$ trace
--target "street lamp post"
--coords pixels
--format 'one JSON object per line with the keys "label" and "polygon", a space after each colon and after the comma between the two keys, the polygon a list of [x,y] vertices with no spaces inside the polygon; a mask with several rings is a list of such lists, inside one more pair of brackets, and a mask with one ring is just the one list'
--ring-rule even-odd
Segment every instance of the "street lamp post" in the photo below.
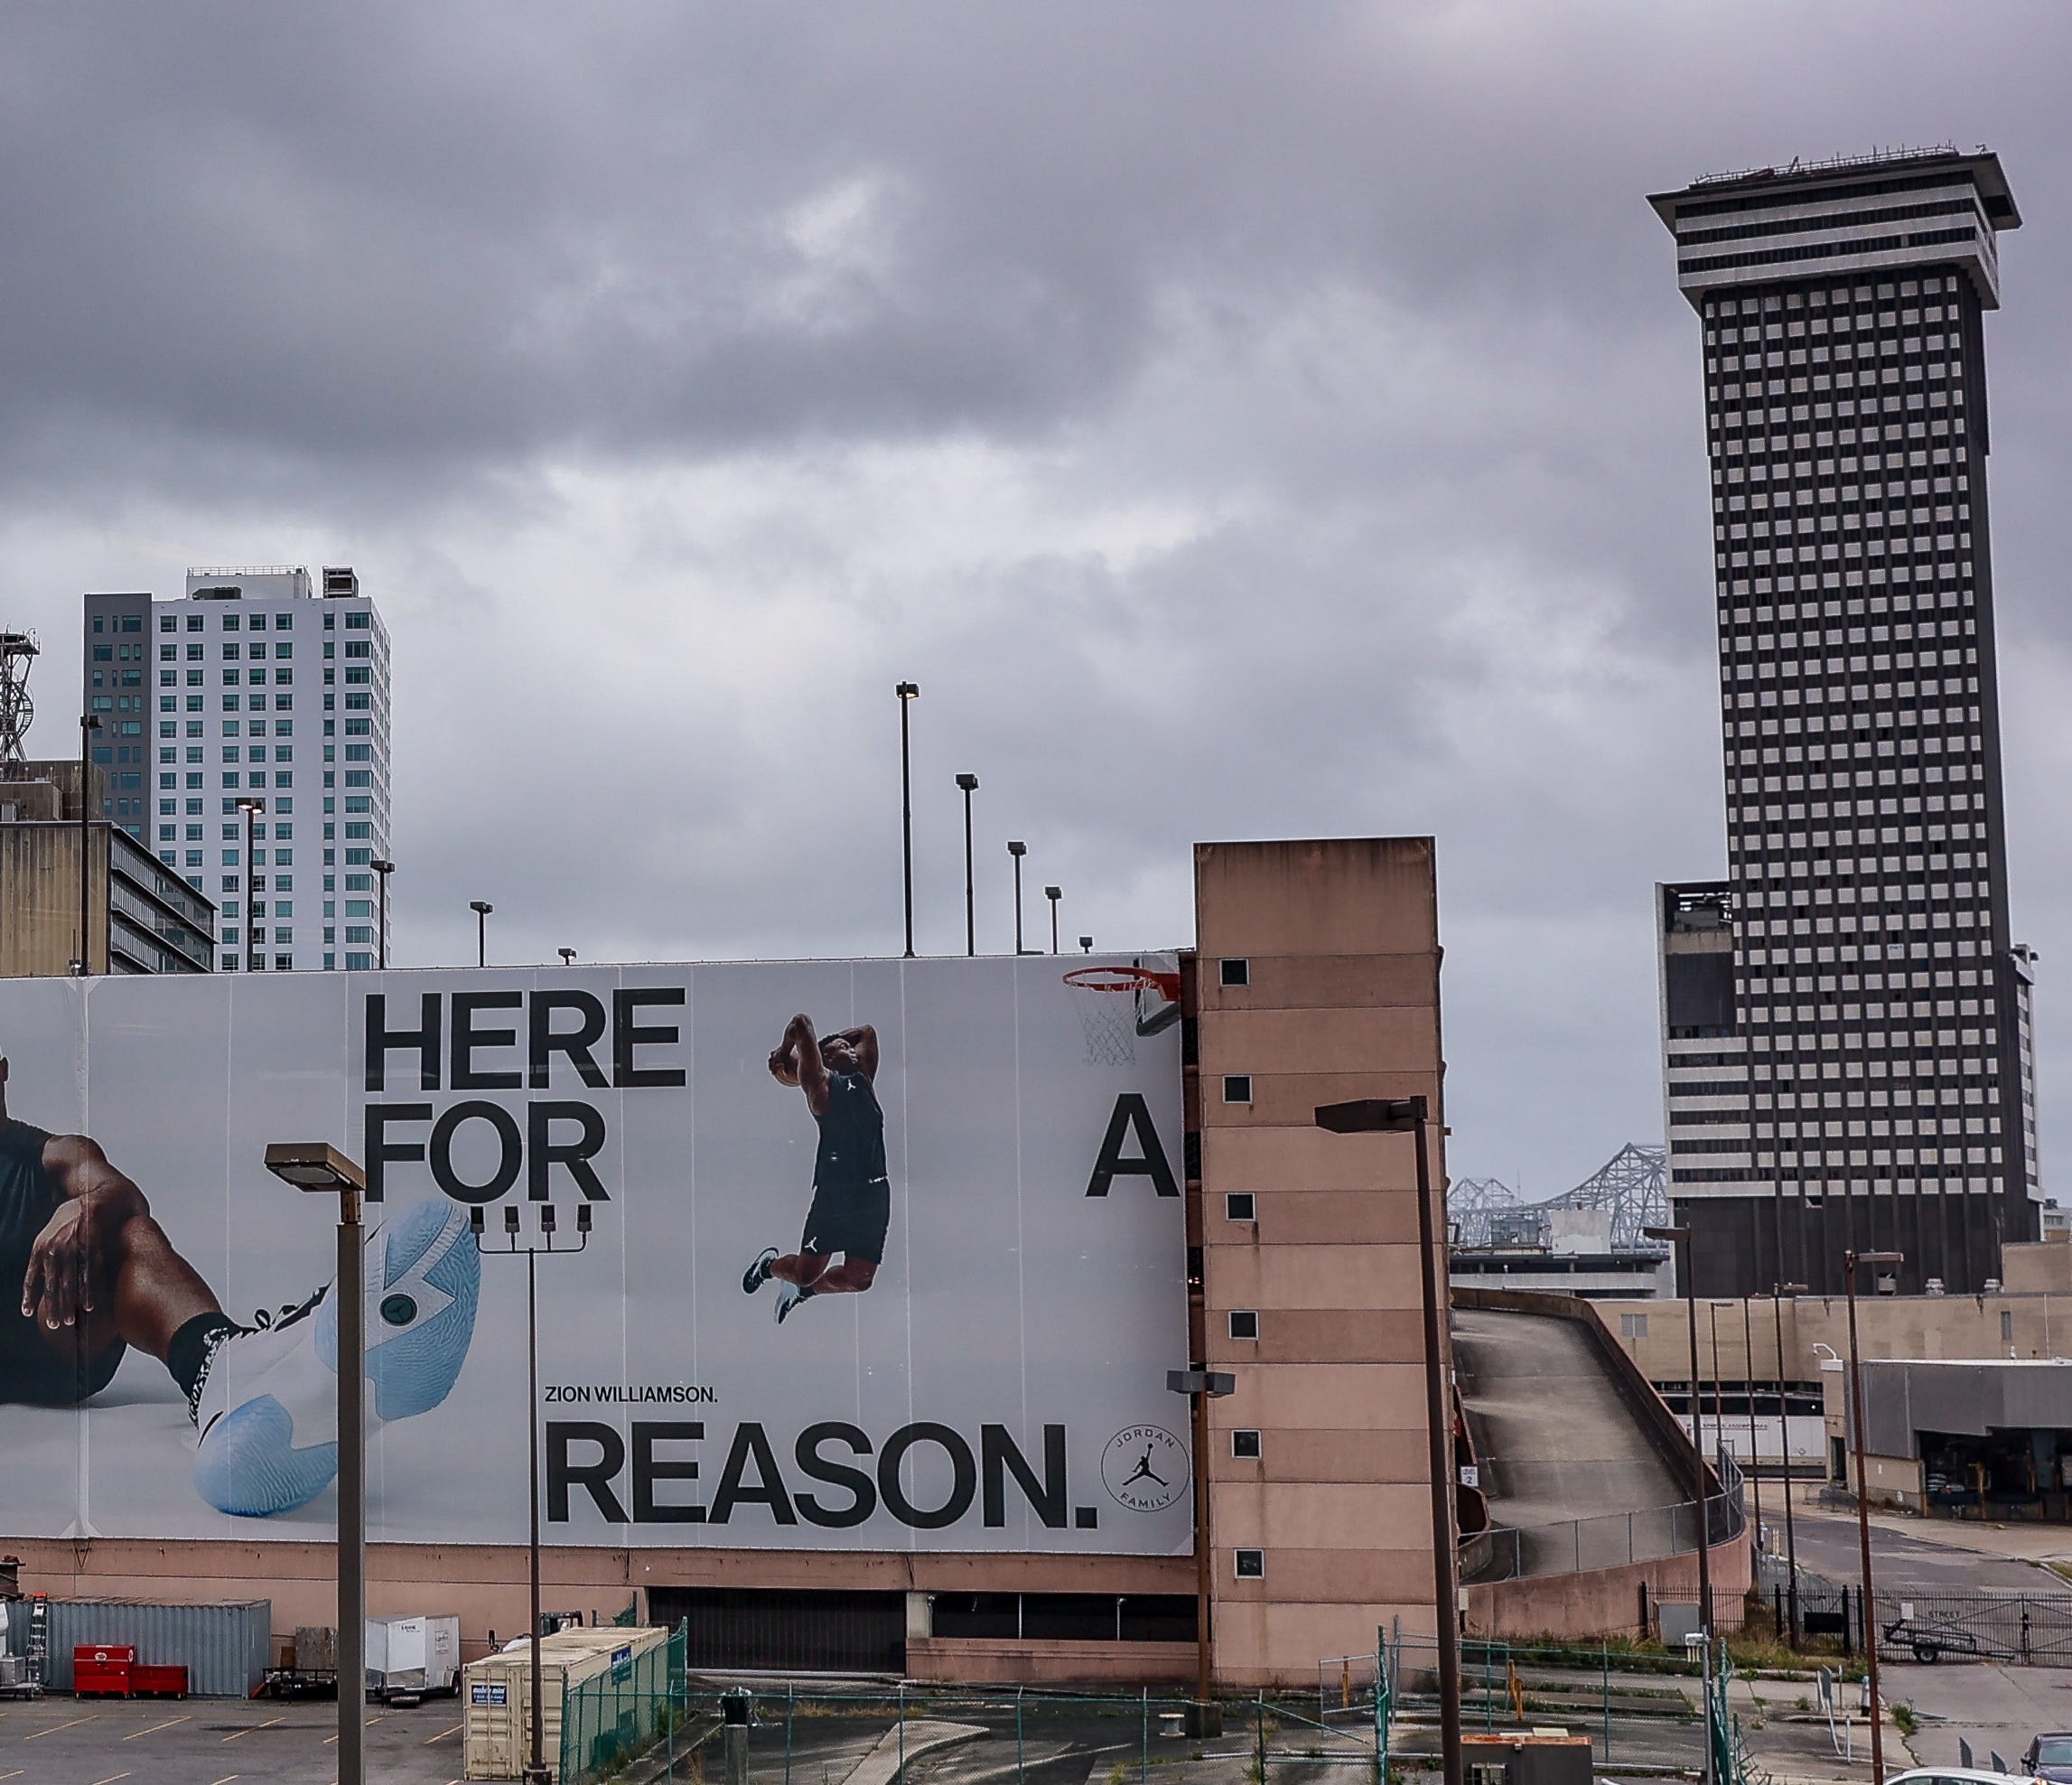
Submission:
{"label": "street lamp post", "polygon": [[1708,1320],[1710,1331],[1714,1444],[1723,1454],[1725,1427],[1723,1411],[1723,1397],[1717,1328],[1717,1314],[1722,1306],[1732,1305],[1712,1299],[1708,1303]]}
{"label": "street lamp post", "polygon": [[1799,1613],[1796,1556],[1796,1538],[1792,1501],[1788,1425],[1789,1416],[1784,1373],[1784,1344],[1781,1307],[1784,1296],[1808,1293],[1805,1284],[1780,1284],[1773,1285],[1773,1313],[1778,1374],[1778,1401],[1784,1463],[1783,1493],[1788,1579],[1787,1593],[1790,1645],[1796,1649],[1799,1637]]}
{"label": "street lamp post", "polygon": [[[1753,1495],[1757,1554],[1761,1552],[1762,1527],[1762,1508],[1757,1455],[1759,1443],[1755,1404],[1750,1296],[1744,1294],[1741,1299],[1744,1328],[1744,1390],[1750,1442],[1750,1461],[1747,1474]],[[1781,1357],[1778,1366],[1781,1372]]]}
{"label": "street lamp post", "polygon": [[470,902],[470,908],[478,917],[478,967],[486,967],[486,917],[494,911],[493,904],[486,901],[475,900]]}
{"label": "street lamp post", "polygon": [[1454,1505],[1455,1488],[1442,1344],[1442,1296],[1446,1294],[1432,1201],[1427,1098],[1417,1095],[1406,1098],[1355,1100],[1316,1107],[1315,1125],[1332,1133],[1410,1133],[1414,1136],[1433,1565],[1443,1785],[1464,1785],[1461,1723],[1460,1644]]}
{"label": "street lamp post", "polygon": [[537,1298],[537,1259],[541,1252],[569,1254],[585,1250],[592,1229],[592,1210],[587,1201],[576,1205],[577,1244],[556,1246],[556,1213],[551,1202],[539,1206],[540,1238],[533,1244],[522,1244],[519,1209],[508,1203],[504,1210],[503,1246],[487,1245],[485,1210],[480,1203],[471,1207],[471,1223],[478,1250],[484,1256],[523,1256],[527,1262],[528,1358],[528,1532],[531,1666],[530,1762],[522,1774],[524,1785],[546,1785],[552,1775],[545,1762],[540,1544],[538,1382]]}
{"label": "street lamp post", "polygon": [[366,1633],[365,1551],[366,1539],[364,1228],[360,1210],[366,1176],[357,1163],[326,1142],[270,1143],[264,1153],[266,1170],[301,1191],[340,1196],[336,1267],[338,1483],[338,1785],[365,1785]]}
{"label": "street lamp post", "polygon": [[967,958],[975,955],[975,948],[972,797],[979,784],[975,773],[963,772],[955,777],[956,784],[964,794],[964,813]]}
{"label": "street lamp post", "polygon": [[1194,1461],[1193,1499],[1194,1538],[1197,1565],[1197,1704],[1205,1707],[1210,1700],[1212,1676],[1211,1562],[1209,1496],[1209,1442],[1208,1400],[1235,1393],[1236,1375],[1191,1364],[1187,1370],[1168,1370],[1167,1388],[1189,1396]]}
{"label": "street lamp post", "polygon": [[1708,1785],[1714,1781],[1716,1756],[1713,1737],[1713,1700],[1711,1624],[1713,1614],[1709,1557],[1710,1539],[1710,1511],[1703,1439],[1702,1385],[1698,1367],[1692,1229],[1686,1225],[1644,1228],[1645,1237],[1671,1243],[1678,1251],[1678,1272],[1686,1309],[1692,1430],[1693,1490],[1698,1525],[1697,1547],[1700,1634],[1704,1638],[1703,1699],[1705,1731],[1704,1776]]}
{"label": "street lamp post", "polygon": [[[1698,1562],[1701,1629],[1709,1638],[1712,1616],[1709,1558],[1710,1536],[1706,1467],[1703,1444],[1703,1402],[1695,1326],[1695,1302],[1690,1251],[1691,1229],[1686,1226],[1645,1228],[1645,1237],[1671,1243],[1679,1251],[1678,1266],[1686,1308],[1694,1469],[1693,1489],[1699,1521]],[[1708,1777],[1711,1765],[1708,1748]]]}
{"label": "street lamp post", "polygon": [[1043,892],[1050,904],[1051,953],[1054,957],[1059,952],[1059,907],[1061,897],[1061,888],[1056,885],[1046,885]]}
{"label": "street lamp post", "polygon": [[378,877],[378,967],[383,970],[387,967],[387,913],[388,876],[395,871],[396,864],[393,860],[384,858],[370,861],[369,865]]}
{"label": "street lamp post", "polygon": [[565,966],[572,966],[576,957],[576,949],[565,946],[557,949],[556,952]]}
{"label": "street lamp post", "polygon": [[901,680],[894,689],[900,702],[901,732],[902,856],[905,937],[904,958],[915,957],[910,780],[910,704],[919,695],[918,684]]}
{"label": "street lamp post", "polygon": [[246,968],[247,972],[259,970],[259,962],[263,958],[257,950],[256,941],[257,932],[253,919],[258,882],[255,871],[256,836],[256,817],[266,809],[264,799],[247,796],[237,801],[237,808],[244,815],[244,851],[245,910],[244,914]]}
{"label": "street lamp post", "polygon": [[1026,842],[1012,840],[1005,845],[1013,863],[1015,922],[1014,938],[1015,953],[1018,958],[1025,952],[1023,945],[1023,918],[1022,877],[1022,861],[1027,850]]}
{"label": "street lamp post", "polygon": [[74,971],[82,977],[91,972],[90,902],[90,746],[93,734],[103,727],[98,716],[88,713],[80,717],[81,739],[79,752],[79,946]]}
{"label": "street lamp post", "polygon": [[1091,954],[1095,939],[1092,935],[1083,934],[1077,939],[1083,953]]}
{"label": "street lamp post", "polygon": [[1896,1251],[1850,1251],[1845,1254],[1845,1280],[1850,1345],[1850,1416],[1856,1471],[1856,1491],[1862,1575],[1862,1631],[1870,1700],[1869,1714],[1871,1750],[1871,1785],[1884,1785],[1876,1618],[1864,1459],[1865,1443],[1856,1300],[1856,1273],[1859,1263],[1875,1266],[1901,1264],[1904,1255]]}

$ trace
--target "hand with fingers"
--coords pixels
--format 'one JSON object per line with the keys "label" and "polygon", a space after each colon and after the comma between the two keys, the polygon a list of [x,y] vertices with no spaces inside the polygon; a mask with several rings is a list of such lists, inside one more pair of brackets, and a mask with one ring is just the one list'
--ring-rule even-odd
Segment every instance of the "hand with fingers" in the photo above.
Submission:
{"label": "hand with fingers", "polygon": [[21,1312],[52,1333],[81,1323],[98,1311],[98,1286],[115,1224],[127,1214],[113,1190],[90,1192],[68,1200],[60,1206],[34,1241],[23,1285]]}

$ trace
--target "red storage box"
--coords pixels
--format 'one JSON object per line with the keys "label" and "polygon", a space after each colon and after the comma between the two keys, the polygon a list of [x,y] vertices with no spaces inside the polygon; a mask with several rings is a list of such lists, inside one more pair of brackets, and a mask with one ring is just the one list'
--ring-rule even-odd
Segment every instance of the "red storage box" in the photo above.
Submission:
{"label": "red storage box", "polygon": [[138,1696],[169,1696],[185,1698],[189,1690],[189,1668],[183,1664],[138,1664],[132,1667],[130,1682],[132,1694]]}
{"label": "red storage box", "polygon": [[111,1696],[127,1697],[132,1695],[135,1650],[133,1645],[81,1645],[73,1650],[73,1690],[76,1696]]}

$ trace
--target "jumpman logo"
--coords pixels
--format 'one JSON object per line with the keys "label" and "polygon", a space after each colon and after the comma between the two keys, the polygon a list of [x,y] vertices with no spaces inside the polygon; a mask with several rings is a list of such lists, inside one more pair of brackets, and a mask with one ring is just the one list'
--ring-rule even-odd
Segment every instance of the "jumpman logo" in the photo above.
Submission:
{"label": "jumpman logo", "polygon": [[1152,1447],[1147,1446],[1133,1472],[1124,1481],[1123,1486],[1126,1488],[1141,1479],[1149,1479],[1162,1488],[1170,1484],[1151,1468]]}

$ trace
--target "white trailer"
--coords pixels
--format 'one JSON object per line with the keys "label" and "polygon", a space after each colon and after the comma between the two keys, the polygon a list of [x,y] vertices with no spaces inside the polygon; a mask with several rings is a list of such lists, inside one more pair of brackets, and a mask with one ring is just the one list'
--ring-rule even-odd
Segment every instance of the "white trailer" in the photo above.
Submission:
{"label": "white trailer", "polygon": [[369,1696],[385,1702],[415,1702],[425,1695],[457,1693],[461,1668],[459,1619],[455,1615],[419,1615],[368,1620],[366,1664]]}

